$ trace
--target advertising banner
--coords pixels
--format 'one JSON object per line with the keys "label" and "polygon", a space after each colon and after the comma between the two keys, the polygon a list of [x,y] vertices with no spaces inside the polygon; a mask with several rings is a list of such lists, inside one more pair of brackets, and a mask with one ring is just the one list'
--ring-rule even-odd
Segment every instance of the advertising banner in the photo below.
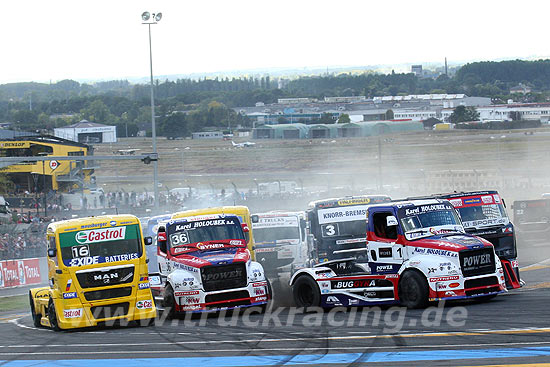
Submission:
{"label": "advertising banner", "polygon": [[0,288],[7,288],[41,283],[41,279],[39,259],[37,257],[32,259],[8,260],[0,261]]}

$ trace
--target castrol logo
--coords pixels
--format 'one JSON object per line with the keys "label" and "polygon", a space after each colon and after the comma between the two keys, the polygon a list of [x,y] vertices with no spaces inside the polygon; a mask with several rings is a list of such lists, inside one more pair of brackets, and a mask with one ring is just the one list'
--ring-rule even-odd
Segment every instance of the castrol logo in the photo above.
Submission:
{"label": "castrol logo", "polygon": [[81,231],[76,233],[75,239],[78,243],[82,244],[98,242],[111,241],[123,239],[125,238],[125,233],[126,227],[114,227],[116,228],[93,229],[94,230]]}

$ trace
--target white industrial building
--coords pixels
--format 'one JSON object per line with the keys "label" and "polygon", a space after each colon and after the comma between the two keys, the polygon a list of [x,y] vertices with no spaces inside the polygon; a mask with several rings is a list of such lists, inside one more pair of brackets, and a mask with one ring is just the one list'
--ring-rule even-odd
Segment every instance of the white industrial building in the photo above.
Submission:
{"label": "white industrial building", "polygon": [[80,143],[116,143],[117,141],[116,127],[87,121],[86,119],[79,122],[65,127],[63,127],[54,129],[54,135],[57,137]]}
{"label": "white industrial building", "polygon": [[[479,114],[479,121],[499,120],[508,121],[514,120],[512,116],[516,113],[519,114],[519,119],[524,120],[539,120],[543,123],[547,123],[550,119],[550,103],[530,103],[528,104],[517,104],[497,105],[476,107],[476,109]],[[443,121],[447,121],[455,109],[449,108],[441,110],[441,116]]]}
{"label": "white industrial building", "polygon": [[406,102],[423,101],[428,103],[432,106],[441,106],[444,108],[453,108],[460,105],[471,106],[483,106],[491,104],[491,99],[486,97],[470,97],[464,94],[425,94],[421,95],[391,96],[374,97],[372,101],[376,104],[383,103],[392,103],[397,104],[393,106],[398,107],[400,102]]}
{"label": "white industrial building", "polygon": [[394,119],[409,119],[413,121],[422,121],[431,118],[437,118],[438,115],[436,111],[432,110],[414,110],[394,110]]}

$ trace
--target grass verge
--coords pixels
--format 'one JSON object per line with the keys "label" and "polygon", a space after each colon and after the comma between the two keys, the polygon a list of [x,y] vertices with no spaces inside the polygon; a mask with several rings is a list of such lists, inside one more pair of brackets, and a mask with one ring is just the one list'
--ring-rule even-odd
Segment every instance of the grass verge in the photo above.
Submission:
{"label": "grass verge", "polygon": [[8,311],[19,310],[24,309],[29,307],[28,295],[17,295],[19,296],[14,296],[0,297],[0,311]]}

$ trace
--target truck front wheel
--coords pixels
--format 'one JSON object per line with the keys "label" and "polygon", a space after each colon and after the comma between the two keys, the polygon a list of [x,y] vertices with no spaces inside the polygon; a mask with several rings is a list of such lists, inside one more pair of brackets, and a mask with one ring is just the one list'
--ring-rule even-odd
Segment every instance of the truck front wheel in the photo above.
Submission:
{"label": "truck front wheel", "polygon": [[425,278],[416,271],[410,270],[404,273],[401,277],[398,288],[398,292],[400,303],[410,309],[423,308],[427,306],[429,293],[428,285]]}
{"label": "truck front wheel", "polygon": [[55,331],[60,331],[61,329],[59,326],[54,304],[53,299],[50,298],[48,306],[48,317],[50,324],[51,328]]}
{"label": "truck front wheel", "polygon": [[40,321],[42,316],[41,314],[37,314],[36,311],[33,298],[31,293],[29,291],[29,296],[31,312],[32,317],[33,321],[33,325],[36,327],[41,327],[41,321]]}
{"label": "truck front wheel", "polygon": [[170,284],[167,284],[165,290],[163,301],[164,312],[167,312],[167,318],[170,319],[174,318],[176,315],[176,303],[173,289]]}
{"label": "truck front wheel", "polygon": [[298,277],[298,278],[293,285],[292,288],[293,297],[295,302],[298,307],[310,307],[319,306],[321,297],[319,288],[316,282],[312,277],[305,275]]}

